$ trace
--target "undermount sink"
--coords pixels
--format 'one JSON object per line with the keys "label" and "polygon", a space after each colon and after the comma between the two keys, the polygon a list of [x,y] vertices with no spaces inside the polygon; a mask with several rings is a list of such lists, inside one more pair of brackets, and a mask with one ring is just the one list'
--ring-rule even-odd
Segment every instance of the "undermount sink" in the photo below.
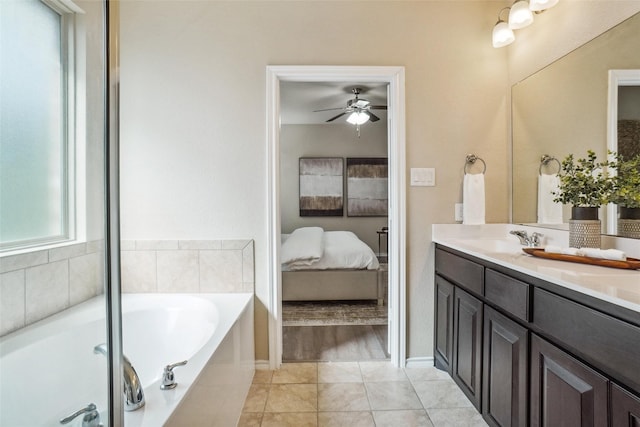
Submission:
{"label": "undermount sink", "polygon": [[456,239],[455,241],[460,244],[487,253],[508,253],[506,254],[522,253],[522,246],[516,240],[500,239]]}

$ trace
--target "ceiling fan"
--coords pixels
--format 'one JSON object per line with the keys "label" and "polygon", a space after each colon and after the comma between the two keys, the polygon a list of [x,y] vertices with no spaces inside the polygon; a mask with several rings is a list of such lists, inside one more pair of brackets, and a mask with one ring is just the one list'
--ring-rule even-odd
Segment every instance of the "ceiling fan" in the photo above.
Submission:
{"label": "ceiling fan", "polygon": [[368,101],[364,99],[360,99],[359,96],[362,91],[362,89],[358,87],[353,87],[352,92],[356,97],[347,101],[347,106],[343,107],[314,110],[314,112],[318,112],[336,110],[344,110],[341,113],[325,121],[327,122],[331,122],[343,116],[348,114],[347,121],[350,123],[358,126],[370,120],[372,123],[381,119],[370,111],[374,109],[387,110],[387,105],[373,105]]}

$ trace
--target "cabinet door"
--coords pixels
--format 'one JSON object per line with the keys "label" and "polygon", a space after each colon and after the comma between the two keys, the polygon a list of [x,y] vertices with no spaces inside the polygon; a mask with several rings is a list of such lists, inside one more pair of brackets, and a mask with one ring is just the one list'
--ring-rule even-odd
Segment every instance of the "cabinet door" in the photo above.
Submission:
{"label": "cabinet door", "polygon": [[436,367],[445,370],[451,374],[451,361],[453,341],[453,302],[454,286],[446,280],[439,276],[436,276],[435,287],[435,361]]}
{"label": "cabinet door", "polygon": [[607,427],[608,401],[607,391],[608,387],[607,379],[558,348],[533,334],[531,344],[531,426],[566,427],[574,426],[579,427],[590,426],[601,427]]}
{"label": "cabinet door", "polygon": [[611,392],[611,427],[640,427],[640,398],[632,395],[616,385],[612,383]]}
{"label": "cabinet door", "polygon": [[481,394],[481,372],[482,350],[482,320],[483,314],[481,301],[462,290],[456,287],[454,291],[454,323],[452,369],[452,376],[454,380],[471,401],[480,412]]}
{"label": "cabinet door", "polygon": [[485,305],[484,312],[483,382],[482,413],[489,425],[507,427],[526,426],[528,422],[527,411],[527,403],[528,385],[527,381],[528,367],[528,330],[489,307]]}

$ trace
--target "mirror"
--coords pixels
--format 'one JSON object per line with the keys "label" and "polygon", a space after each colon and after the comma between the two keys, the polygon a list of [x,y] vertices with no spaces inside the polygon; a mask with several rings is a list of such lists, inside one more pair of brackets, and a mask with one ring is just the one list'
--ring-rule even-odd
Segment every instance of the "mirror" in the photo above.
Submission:
{"label": "mirror", "polygon": [[[608,129],[609,70],[640,69],[640,12],[551,64],[512,86],[512,120],[513,190],[512,201],[513,223],[537,223],[537,193],[539,172],[550,174],[557,173],[558,162],[548,162],[541,167],[541,157],[546,154],[562,161],[566,155],[572,153],[577,157],[585,157],[588,149],[595,151],[599,159],[606,159],[608,144]],[[615,233],[615,209],[602,208],[600,217],[603,225],[603,232]],[[615,115],[611,120],[616,124],[618,111],[627,111],[620,102],[628,103],[626,95],[618,97],[620,107],[613,108]],[[565,206],[563,210],[563,223],[568,222],[571,207]],[[617,142],[609,142],[611,148],[617,151]],[[566,228],[566,225],[549,225],[544,226]],[[640,105],[640,101],[637,97],[631,104]],[[640,114],[634,118],[640,121]],[[619,84],[627,87],[631,84]]]}

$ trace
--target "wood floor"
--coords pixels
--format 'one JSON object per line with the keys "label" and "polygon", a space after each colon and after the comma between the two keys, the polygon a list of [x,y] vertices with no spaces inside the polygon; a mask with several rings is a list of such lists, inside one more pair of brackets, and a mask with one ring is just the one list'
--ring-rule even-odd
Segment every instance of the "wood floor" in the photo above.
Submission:
{"label": "wood floor", "polygon": [[387,325],[332,325],[328,326],[283,326],[283,361],[288,362],[338,362],[378,360],[386,360],[390,357],[387,351]]}

